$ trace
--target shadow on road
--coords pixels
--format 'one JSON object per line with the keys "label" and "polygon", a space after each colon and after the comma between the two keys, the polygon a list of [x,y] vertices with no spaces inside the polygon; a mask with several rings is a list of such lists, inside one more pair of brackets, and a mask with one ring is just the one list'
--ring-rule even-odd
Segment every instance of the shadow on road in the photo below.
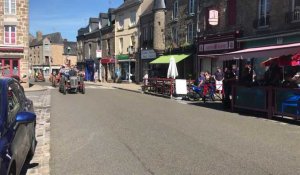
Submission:
{"label": "shadow on road", "polygon": [[[189,104],[193,105],[211,109],[216,110],[233,113],[236,113],[242,115],[242,117],[246,117],[261,118],[268,119],[267,114],[264,112],[255,111],[240,109],[236,109],[233,111],[230,110],[232,109],[224,109],[224,107],[222,103],[220,102],[211,102],[204,103],[201,101],[197,102],[193,102]],[[271,120],[284,123],[293,125],[300,126],[300,122],[298,119],[298,121],[291,118],[279,116],[274,116]]]}
{"label": "shadow on road", "polygon": [[31,169],[32,169],[39,166],[39,163],[25,163],[23,167],[20,175],[26,175],[28,170]]}

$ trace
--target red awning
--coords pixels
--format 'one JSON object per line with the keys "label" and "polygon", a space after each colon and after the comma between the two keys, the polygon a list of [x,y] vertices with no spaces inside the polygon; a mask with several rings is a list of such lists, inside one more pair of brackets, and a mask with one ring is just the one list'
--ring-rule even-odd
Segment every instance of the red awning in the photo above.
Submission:
{"label": "red awning", "polygon": [[115,63],[115,59],[108,57],[104,58],[103,58],[100,60],[101,64],[106,64]]}
{"label": "red awning", "polygon": [[292,58],[292,60],[296,61],[300,61],[300,53],[295,54]]}
{"label": "red awning", "polygon": [[274,63],[275,64],[279,65],[280,66],[298,66],[299,64],[299,62],[295,60],[294,61],[291,57],[291,55],[285,55],[283,56],[270,58],[267,60],[261,63],[264,66],[269,66]]}

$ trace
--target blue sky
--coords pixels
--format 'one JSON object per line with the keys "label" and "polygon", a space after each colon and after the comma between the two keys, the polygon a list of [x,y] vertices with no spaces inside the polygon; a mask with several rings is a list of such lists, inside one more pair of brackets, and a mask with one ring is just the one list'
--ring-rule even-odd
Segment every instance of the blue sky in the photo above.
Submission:
{"label": "blue sky", "polygon": [[123,0],[30,0],[30,33],[35,36],[37,31],[42,31],[43,34],[46,34],[56,32],[61,32],[62,36],[70,41],[76,41],[77,30],[82,27],[86,27],[88,23],[88,19],[91,17],[98,17],[100,12],[107,12],[108,8],[115,8],[122,4]]}

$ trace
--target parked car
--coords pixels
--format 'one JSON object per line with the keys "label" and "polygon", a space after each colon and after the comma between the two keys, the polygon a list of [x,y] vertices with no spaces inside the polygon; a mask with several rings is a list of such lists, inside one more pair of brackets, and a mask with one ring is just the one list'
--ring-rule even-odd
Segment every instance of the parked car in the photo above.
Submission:
{"label": "parked car", "polygon": [[13,78],[0,78],[0,145],[0,175],[19,175],[25,162],[31,160],[34,154],[36,145],[35,131],[36,119],[36,115],[33,111],[33,102],[25,96],[24,90],[17,80]]}

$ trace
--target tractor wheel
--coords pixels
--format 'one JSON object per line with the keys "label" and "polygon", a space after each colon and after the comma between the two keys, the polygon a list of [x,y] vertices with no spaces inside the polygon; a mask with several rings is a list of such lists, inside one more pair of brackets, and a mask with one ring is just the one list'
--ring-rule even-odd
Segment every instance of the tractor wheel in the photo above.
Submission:
{"label": "tractor wheel", "polygon": [[67,91],[66,89],[66,85],[64,83],[63,88],[62,90],[64,95],[66,95]]}

